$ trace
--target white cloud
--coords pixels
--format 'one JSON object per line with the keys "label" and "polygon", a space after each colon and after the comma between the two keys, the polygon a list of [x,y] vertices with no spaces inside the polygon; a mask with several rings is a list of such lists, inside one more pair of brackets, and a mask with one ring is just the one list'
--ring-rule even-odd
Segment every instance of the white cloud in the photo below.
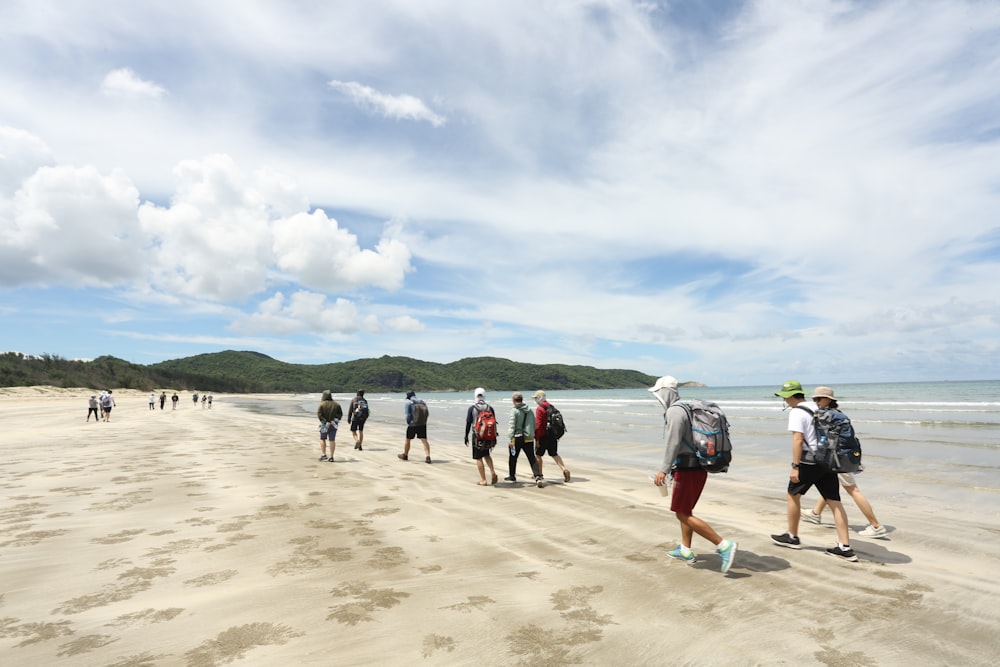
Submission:
{"label": "white cloud", "polygon": [[108,73],[104,78],[101,85],[101,90],[104,94],[114,96],[159,98],[166,94],[166,89],[162,86],[153,82],[144,80],[129,68],[119,68]]}
{"label": "white cloud", "polygon": [[137,279],[142,275],[148,239],[137,223],[138,192],[121,170],[105,176],[92,167],[41,167],[25,180],[12,199],[0,204],[0,283],[6,286],[55,282],[81,287],[112,285]]}
{"label": "white cloud", "polygon": [[407,246],[393,237],[398,227],[390,227],[374,251],[360,249],[356,236],[338,226],[338,221],[328,218],[322,209],[309,213],[302,213],[274,222],[274,249],[278,267],[293,274],[305,285],[324,291],[336,291],[370,285],[392,290],[402,287],[404,275],[409,268],[410,253]]}
{"label": "white cloud", "polygon": [[394,332],[403,334],[414,333],[419,333],[426,330],[426,326],[419,320],[409,315],[403,315],[386,320],[386,326]]}
{"label": "white cloud", "polygon": [[359,315],[356,305],[349,300],[338,298],[331,305],[325,295],[306,291],[297,291],[287,298],[280,292],[261,303],[258,309],[255,313],[239,318],[233,325],[234,330],[241,333],[265,332],[270,334],[285,335],[301,333],[310,333],[322,336],[352,334],[359,329]]}
{"label": "white cloud", "polygon": [[348,97],[359,106],[373,110],[388,118],[409,120],[426,121],[436,128],[446,124],[446,118],[434,112],[420,99],[409,94],[393,95],[382,93],[368,86],[355,82],[346,82],[331,80],[328,85]]}

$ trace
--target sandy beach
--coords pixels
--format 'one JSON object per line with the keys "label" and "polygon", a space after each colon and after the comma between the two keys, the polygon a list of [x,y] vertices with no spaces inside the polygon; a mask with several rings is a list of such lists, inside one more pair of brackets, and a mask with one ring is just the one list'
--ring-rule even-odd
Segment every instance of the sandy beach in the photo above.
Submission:
{"label": "sandy beach", "polygon": [[[776,548],[767,535],[784,527],[784,489],[732,474],[712,476],[696,512],[741,546],[732,570],[723,576],[712,547],[696,537],[699,560],[692,568],[665,557],[680,535],[666,499],[635,469],[573,467],[570,483],[479,487],[474,462],[461,443],[436,441],[433,416],[429,428],[434,464],[398,461],[404,427],[370,422],[361,453],[342,428],[335,463],[320,463],[315,419],[248,412],[217,394],[213,410],[194,407],[186,391],[177,410],[148,411],[146,392],[117,391],[111,423],[85,423],[89,390],[0,389],[4,429],[0,475],[0,662],[5,665],[541,665],[992,665],[1000,661],[997,561],[1000,527],[941,508],[880,502],[879,514],[891,518],[889,540],[851,539],[861,563],[842,563],[823,553],[835,537],[831,527],[802,524],[802,551]],[[501,480],[506,473],[506,448],[495,457]],[[847,502],[853,529],[861,515]],[[547,460],[547,477],[558,470]]]}

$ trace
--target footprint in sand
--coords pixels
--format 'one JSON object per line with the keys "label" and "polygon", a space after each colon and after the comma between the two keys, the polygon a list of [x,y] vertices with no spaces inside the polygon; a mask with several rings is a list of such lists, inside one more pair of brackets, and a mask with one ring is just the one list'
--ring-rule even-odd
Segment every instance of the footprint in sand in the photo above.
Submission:
{"label": "footprint in sand", "polygon": [[246,653],[255,647],[286,644],[290,640],[303,634],[283,625],[258,622],[230,628],[220,633],[213,639],[207,640],[194,649],[185,654],[188,665],[205,666],[230,663],[245,657]]}
{"label": "footprint in sand", "polygon": [[400,604],[401,600],[409,597],[409,593],[396,591],[390,588],[375,589],[365,582],[346,584],[330,592],[336,598],[350,598],[349,601],[333,607],[331,613],[327,616],[327,620],[334,620],[342,624],[351,625],[356,625],[361,622],[369,622],[374,620],[373,614],[380,609],[388,609]]}

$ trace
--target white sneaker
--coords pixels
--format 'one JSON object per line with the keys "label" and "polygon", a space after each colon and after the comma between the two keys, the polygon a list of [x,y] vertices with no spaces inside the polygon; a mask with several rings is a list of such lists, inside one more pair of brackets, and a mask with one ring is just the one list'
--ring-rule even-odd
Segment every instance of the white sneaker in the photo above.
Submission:
{"label": "white sneaker", "polygon": [[802,510],[802,518],[805,520],[814,524],[821,524],[822,522],[821,515],[816,514],[811,510]]}
{"label": "white sneaker", "polygon": [[872,537],[877,538],[886,536],[887,532],[884,526],[881,525],[877,528],[869,524],[866,528],[859,532],[859,535],[867,537]]}

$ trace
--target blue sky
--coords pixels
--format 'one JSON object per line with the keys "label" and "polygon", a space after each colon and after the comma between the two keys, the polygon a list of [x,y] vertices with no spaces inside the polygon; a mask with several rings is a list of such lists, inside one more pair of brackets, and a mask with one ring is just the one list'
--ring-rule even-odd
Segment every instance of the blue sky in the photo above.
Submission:
{"label": "blue sky", "polygon": [[790,377],[816,383],[1000,378],[1000,10],[984,2],[726,2],[447,0],[344,2],[163,2],[12,0],[0,5],[0,349],[87,359],[109,354],[142,364],[227,349],[255,350],[294,363],[323,363],[389,354],[442,362],[473,356],[634,369],[720,385],[777,384]]}

